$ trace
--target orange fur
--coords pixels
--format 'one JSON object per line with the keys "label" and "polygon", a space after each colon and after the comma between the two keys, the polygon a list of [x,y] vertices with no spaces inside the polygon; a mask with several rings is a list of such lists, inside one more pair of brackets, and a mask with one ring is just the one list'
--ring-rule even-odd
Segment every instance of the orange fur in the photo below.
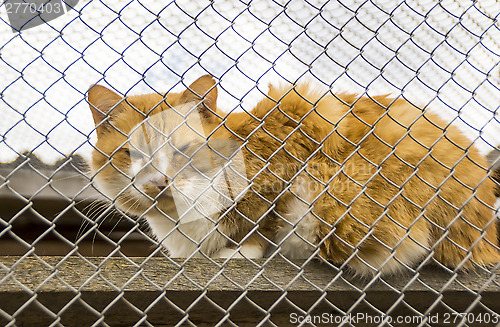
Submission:
{"label": "orange fur", "polygon": [[[407,266],[413,266],[429,253],[439,262],[450,267],[471,268],[475,265],[484,266],[500,261],[493,210],[495,205],[494,184],[487,176],[487,161],[454,126],[449,126],[436,115],[422,111],[403,100],[382,96],[370,98],[346,94],[334,95],[313,90],[307,83],[292,87],[270,87],[269,95],[250,112],[233,113],[224,118],[216,106],[217,89],[211,77],[203,76],[182,93],[167,95],[166,99],[156,94],[130,97],[117,105],[117,95],[98,86],[88,92],[97,128],[98,138],[92,166],[102,184],[112,183],[119,171],[127,171],[130,162],[121,148],[131,130],[147,116],[193,100],[206,99],[199,107],[206,134],[211,139],[231,139],[241,143],[251,187],[231,210],[223,214],[217,225],[217,230],[228,238],[219,246],[234,247],[243,240],[263,248],[267,247],[265,239],[288,246],[284,231],[288,228],[297,234],[298,226],[309,233],[307,241],[319,246],[321,256],[338,264],[346,263],[359,274],[368,275],[380,270],[386,273],[396,272]],[[150,210],[169,211],[172,203],[166,200],[142,201],[134,209],[127,205],[128,198],[119,196],[117,202],[136,215],[146,215]],[[302,208],[308,217],[293,227],[286,217],[294,214],[290,208]],[[96,108],[106,113],[112,108],[108,122],[103,122],[104,116]],[[258,231],[249,237],[248,233],[258,224]]]}

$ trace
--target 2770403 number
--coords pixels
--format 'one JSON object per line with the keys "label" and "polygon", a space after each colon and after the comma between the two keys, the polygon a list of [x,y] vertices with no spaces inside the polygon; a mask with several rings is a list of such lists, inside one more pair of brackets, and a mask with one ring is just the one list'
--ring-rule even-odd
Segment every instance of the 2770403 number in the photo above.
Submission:
{"label": "2770403 number", "polygon": [[22,13],[24,14],[28,13],[32,14],[53,13],[57,14],[62,12],[63,10],[61,2],[49,3],[42,4],[30,3],[14,3],[6,2],[5,5],[8,14],[13,14],[11,13],[18,14]]}
{"label": "2770403 number", "polygon": [[458,323],[463,322],[470,324],[475,323],[492,323],[496,324],[496,323],[500,322],[500,315],[495,313],[491,313],[485,312],[487,313],[444,313],[443,316],[444,318],[443,323],[447,324],[450,323],[454,324]]}

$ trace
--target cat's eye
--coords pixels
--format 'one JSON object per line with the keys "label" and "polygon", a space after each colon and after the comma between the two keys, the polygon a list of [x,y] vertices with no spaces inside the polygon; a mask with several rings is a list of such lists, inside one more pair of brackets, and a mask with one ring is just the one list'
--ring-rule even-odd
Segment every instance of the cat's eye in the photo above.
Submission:
{"label": "cat's eye", "polygon": [[144,158],[144,154],[137,150],[133,149],[123,149],[123,151],[126,155],[130,157],[130,159],[134,159],[136,160]]}
{"label": "cat's eye", "polygon": [[188,152],[190,147],[190,145],[188,144],[185,145],[175,149],[175,154],[180,155],[189,156]]}

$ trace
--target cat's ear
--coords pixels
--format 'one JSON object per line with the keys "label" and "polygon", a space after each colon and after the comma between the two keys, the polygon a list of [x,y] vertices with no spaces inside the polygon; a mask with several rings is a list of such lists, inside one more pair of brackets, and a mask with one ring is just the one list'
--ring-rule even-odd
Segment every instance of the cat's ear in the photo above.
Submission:
{"label": "cat's ear", "polygon": [[217,116],[216,114],[217,108],[217,99],[218,93],[215,79],[210,75],[203,75],[191,84],[182,94],[182,98],[185,103],[191,102],[193,101],[197,102],[201,102],[200,107],[199,105],[198,110],[202,118],[211,120],[215,120]]}
{"label": "cat's ear", "polygon": [[92,114],[95,123],[98,136],[102,134],[109,126],[108,122],[103,122],[107,116],[111,114],[111,110],[115,108],[118,103],[123,99],[123,97],[103,86],[98,85],[94,85],[87,91],[87,98]]}

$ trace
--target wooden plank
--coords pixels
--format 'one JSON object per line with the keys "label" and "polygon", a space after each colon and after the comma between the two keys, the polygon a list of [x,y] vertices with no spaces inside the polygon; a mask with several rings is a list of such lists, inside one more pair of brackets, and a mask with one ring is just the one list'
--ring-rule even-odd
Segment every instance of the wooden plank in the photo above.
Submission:
{"label": "wooden plank", "polygon": [[[479,271],[454,275],[436,267],[428,267],[422,270],[417,279],[411,274],[380,279],[374,283],[340,272],[325,262],[313,261],[306,264],[302,261],[291,262],[281,259],[249,261],[240,259],[226,261],[205,259],[173,260],[165,257],[141,258],[26,257],[0,257],[0,309],[11,315],[30,299],[37,299],[16,316],[16,325],[46,325],[58,318],[63,325],[90,325],[102,319],[108,324],[114,326],[132,326],[146,316],[148,322],[154,325],[174,325],[187,318],[195,325],[212,325],[227,318],[239,326],[255,324],[268,318],[275,324],[280,326],[290,324],[291,314],[300,315],[315,305],[312,315],[330,314],[334,317],[341,317],[353,307],[352,313],[378,315],[392,308],[392,315],[415,315],[419,312],[423,313],[436,303],[432,313],[442,315],[452,309],[462,313],[480,296],[480,303],[474,306],[474,314],[485,313],[500,313],[500,277]],[[0,318],[0,324],[7,320]]]}

